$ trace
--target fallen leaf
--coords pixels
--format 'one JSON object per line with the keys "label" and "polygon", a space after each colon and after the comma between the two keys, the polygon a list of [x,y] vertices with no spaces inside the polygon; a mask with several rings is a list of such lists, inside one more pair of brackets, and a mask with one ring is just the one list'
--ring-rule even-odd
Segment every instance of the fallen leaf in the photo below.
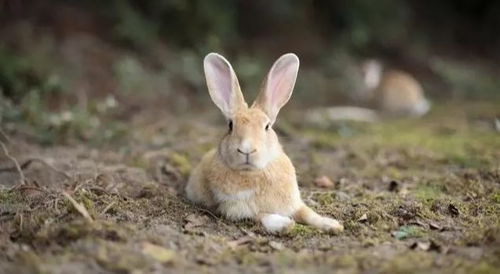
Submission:
{"label": "fallen leaf", "polygon": [[206,216],[194,214],[190,214],[183,220],[186,222],[183,228],[189,231],[193,229],[194,228],[202,226],[207,223],[208,219],[208,217]]}
{"label": "fallen leaf", "polygon": [[368,218],[366,213],[365,213],[356,221],[363,223],[368,221]]}
{"label": "fallen leaf", "polygon": [[415,220],[408,223],[410,225],[415,225],[423,227],[426,227],[426,224],[418,220]]}
{"label": "fallen leaf", "polygon": [[319,187],[326,188],[330,188],[334,186],[334,183],[326,176],[323,176],[319,177],[314,180],[314,184]]}
{"label": "fallen leaf", "polygon": [[412,249],[418,249],[426,251],[429,250],[430,246],[431,246],[430,242],[415,242],[409,247]]}
{"label": "fallen leaf", "polygon": [[254,238],[249,236],[244,236],[242,237],[232,241],[228,242],[229,247],[232,249],[236,249],[238,246],[246,244],[254,241]]}
{"label": "fallen leaf", "polygon": [[443,250],[440,245],[435,242],[432,240],[428,241],[420,242],[422,241],[416,242],[415,242],[411,245],[410,246],[411,249],[417,249],[425,251],[432,251],[443,252]]}
{"label": "fallen leaf", "polygon": [[429,224],[429,228],[433,230],[440,230],[441,228],[437,223],[431,222]]}
{"label": "fallen leaf", "polygon": [[157,261],[164,263],[168,262],[173,261],[175,256],[175,252],[172,250],[156,245],[152,244],[148,242],[144,242],[142,245],[142,252],[147,255],[150,256]]}

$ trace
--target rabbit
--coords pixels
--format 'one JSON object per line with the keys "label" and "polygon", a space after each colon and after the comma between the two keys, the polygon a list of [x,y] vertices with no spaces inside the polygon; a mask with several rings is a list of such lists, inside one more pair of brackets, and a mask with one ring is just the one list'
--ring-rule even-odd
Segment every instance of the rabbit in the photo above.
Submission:
{"label": "rabbit", "polygon": [[400,70],[384,70],[383,65],[378,61],[374,59],[366,60],[362,65],[363,79],[366,88],[366,92],[371,99],[376,108],[387,115],[398,116],[420,117],[428,112],[430,108],[430,103],[425,97],[423,89],[420,83],[412,75]]}
{"label": "rabbit", "polygon": [[343,227],[339,221],[328,217],[320,216],[302,201],[299,190],[294,166],[284,151],[273,128],[278,113],[291,97],[299,67],[299,59],[295,54],[289,53],[282,56],[273,64],[254,103],[249,107],[245,101],[235,73],[230,63],[222,56],[216,53],[210,53],[204,59],[204,70],[209,93],[212,100],[221,111],[227,120],[227,131],[220,141],[217,148],[211,150],[204,155],[200,163],[193,169],[185,189],[187,197],[191,202],[209,208],[213,208],[222,215],[231,220],[251,219],[261,223],[265,230],[271,233],[277,233],[287,231],[297,222],[310,225],[326,231],[337,232],[343,231]]}
{"label": "rabbit", "polygon": [[339,106],[317,109],[309,111],[306,115],[306,120],[313,121],[333,120],[352,120],[366,122],[376,122],[389,117],[410,117],[417,118],[423,116],[430,110],[431,104],[424,94],[423,88],[415,78],[409,74],[400,70],[384,70],[383,65],[378,60],[370,59],[362,63],[361,67],[363,87],[353,95],[357,99],[366,103],[373,108],[369,108],[354,106]]}

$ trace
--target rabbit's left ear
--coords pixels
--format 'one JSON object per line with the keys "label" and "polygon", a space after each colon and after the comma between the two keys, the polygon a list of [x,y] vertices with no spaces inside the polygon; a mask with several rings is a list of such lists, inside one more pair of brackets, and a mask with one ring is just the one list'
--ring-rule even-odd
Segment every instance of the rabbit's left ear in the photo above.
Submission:
{"label": "rabbit's left ear", "polygon": [[232,119],[239,108],[247,108],[247,105],[242,94],[237,77],[230,63],[222,56],[216,53],[209,53],[204,59],[204,69],[209,93],[213,101],[228,119]]}
{"label": "rabbit's left ear", "polygon": [[273,122],[274,122],[279,111],[288,101],[291,96],[295,83],[299,67],[299,60],[297,56],[291,52],[280,57],[273,65],[268,74],[262,89],[253,104],[253,107],[257,107],[264,111]]}

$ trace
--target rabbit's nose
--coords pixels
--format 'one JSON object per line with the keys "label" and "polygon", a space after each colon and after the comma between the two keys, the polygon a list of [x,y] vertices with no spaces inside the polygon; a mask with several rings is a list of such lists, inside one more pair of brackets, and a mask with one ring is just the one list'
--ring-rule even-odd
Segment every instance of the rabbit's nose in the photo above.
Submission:
{"label": "rabbit's nose", "polygon": [[237,151],[242,154],[247,155],[249,155],[256,152],[258,150],[254,149],[252,150],[248,150],[244,151],[246,150],[242,150],[239,148],[238,147]]}

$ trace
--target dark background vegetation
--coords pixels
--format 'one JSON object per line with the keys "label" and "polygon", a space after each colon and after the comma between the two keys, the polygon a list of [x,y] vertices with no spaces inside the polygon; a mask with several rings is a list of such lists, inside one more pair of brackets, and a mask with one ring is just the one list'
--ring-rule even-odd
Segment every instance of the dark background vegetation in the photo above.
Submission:
{"label": "dark background vegetation", "polygon": [[[247,93],[254,93],[267,69],[275,58],[286,52],[296,52],[302,60],[302,68],[295,93],[295,104],[307,106],[349,104],[349,95],[359,84],[358,63],[365,58],[376,57],[388,64],[411,72],[422,82],[427,92],[435,102],[453,100],[498,98],[500,45],[500,2],[484,0],[434,1],[427,0],[335,1],[284,1],[235,1],[172,0],[168,1],[95,1],[3,0],[0,4],[0,81],[1,99],[0,122],[5,123],[22,121],[39,128],[51,138],[49,129],[60,128],[82,135],[81,131],[98,123],[92,118],[101,117],[118,102],[121,116],[133,115],[134,111],[155,106],[173,112],[185,112],[187,107],[208,106],[201,63],[204,55],[211,51],[221,52],[232,62]],[[67,119],[73,122],[67,127]]]}

